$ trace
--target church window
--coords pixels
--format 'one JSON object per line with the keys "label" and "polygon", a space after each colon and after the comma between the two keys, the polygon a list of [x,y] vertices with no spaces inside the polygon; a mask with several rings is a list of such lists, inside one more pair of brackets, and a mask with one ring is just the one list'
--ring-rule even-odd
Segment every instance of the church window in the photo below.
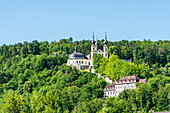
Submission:
{"label": "church window", "polygon": [[93,52],[95,50],[94,46],[93,48]]}
{"label": "church window", "polygon": [[77,63],[78,65],[78,60]]}
{"label": "church window", "polygon": [[89,64],[90,66],[90,61]]}
{"label": "church window", "polygon": [[83,60],[82,63],[83,65]]}

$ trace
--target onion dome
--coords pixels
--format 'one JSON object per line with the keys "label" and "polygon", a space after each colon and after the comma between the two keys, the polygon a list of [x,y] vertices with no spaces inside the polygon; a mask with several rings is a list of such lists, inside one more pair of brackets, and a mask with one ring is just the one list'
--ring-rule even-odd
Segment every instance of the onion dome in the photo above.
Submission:
{"label": "onion dome", "polygon": [[104,45],[107,45],[108,43],[107,39],[107,35],[105,31],[105,38]]}
{"label": "onion dome", "polygon": [[94,35],[94,31],[93,33],[93,39],[91,43],[93,44],[91,45],[95,45]]}
{"label": "onion dome", "polygon": [[82,52],[77,52],[77,48],[75,46],[75,51],[73,52],[74,53],[69,55],[69,59],[86,59],[88,58],[81,53]]}

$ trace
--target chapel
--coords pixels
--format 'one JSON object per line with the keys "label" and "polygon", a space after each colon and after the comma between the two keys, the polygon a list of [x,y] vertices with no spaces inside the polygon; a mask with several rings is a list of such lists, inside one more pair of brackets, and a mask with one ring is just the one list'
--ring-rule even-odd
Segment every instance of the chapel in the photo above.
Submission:
{"label": "chapel", "polygon": [[97,39],[95,42],[94,31],[93,34],[93,40],[91,42],[92,46],[91,44],[91,52],[87,55],[85,55],[80,52],[78,52],[76,47],[75,46],[75,51],[71,54],[69,56],[67,63],[67,65],[69,65],[73,67],[75,67],[80,70],[89,69],[93,72],[91,73],[94,73],[93,64],[93,56],[96,54],[100,54],[107,58],[109,57],[108,54],[108,46],[107,35],[105,32],[105,39],[103,43],[104,43],[103,50],[103,51],[98,48],[98,44]]}

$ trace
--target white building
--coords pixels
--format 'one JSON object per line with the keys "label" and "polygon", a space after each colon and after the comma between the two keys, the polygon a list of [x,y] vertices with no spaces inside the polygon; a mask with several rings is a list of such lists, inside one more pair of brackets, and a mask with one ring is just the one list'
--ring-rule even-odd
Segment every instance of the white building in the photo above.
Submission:
{"label": "white building", "polygon": [[134,76],[125,76],[117,81],[114,81],[116,82],[109,84],[111,85],[106,86],[104,90],[104,97],[111,97],[115,96],[115,97],[119,95],[123,90],[130,89],[136,89],[136,82],[141,83],[145,83],[148,81],[145,79],[141,79],[136,75],[132,75]]}
{"label": "white building", "polygon": [[107,42],[108,44],[106,33],[105,34],[105,38],[103,50],[105,51],[100,50],[98,47],[98,42],[94,40],[94,32],[93,34],[93,39],[91,43],[92,43],[91,48],[91,52],[86,56],[81,53],[82,52],[77,52],[77,51],[76,47],[75,50],[69,57],[68,62],[67,60],[67,65],[69,65],[73,67],[77,67],[76,68],[81,70],[82,69],[91,69],[92,73],[96,73],[95,72],[93,68],[93,58],[94,54],[100,54],[107,58],[108,58],[108,49]]}

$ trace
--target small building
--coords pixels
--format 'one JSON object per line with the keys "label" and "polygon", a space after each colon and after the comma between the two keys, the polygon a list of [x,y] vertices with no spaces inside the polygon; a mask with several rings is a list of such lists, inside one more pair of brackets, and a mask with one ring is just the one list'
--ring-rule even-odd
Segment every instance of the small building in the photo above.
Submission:
{"label": "small building", "polygon": [[113,83],[112,83],[104,88],[104,97],[110,97],[117,96],[123,91],[129,89],[136,89],[136,82],[139,83],[145,83],[148,81],[145,79],[141,79],[136,75],[132,75],[134,76],[125,76],[122,78],[118,80]]}

